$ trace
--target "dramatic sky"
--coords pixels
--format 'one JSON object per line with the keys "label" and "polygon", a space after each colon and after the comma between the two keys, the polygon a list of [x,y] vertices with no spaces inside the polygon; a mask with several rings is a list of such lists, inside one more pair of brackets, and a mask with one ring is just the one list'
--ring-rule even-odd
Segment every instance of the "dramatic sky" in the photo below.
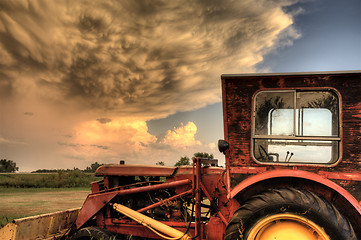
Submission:
{"label": "dramatic sky", "polygon": [[224,159],[216,147],[217,140],[223,138],[220,75],[226,73],[311,71],[345,70],[361,69],[361,5],[359,0],[229,0],[219,1],[213,0],[188,1],[106,0],[102,1],[86,0],[0,0],[0,158],[10,159],[16,162],[21,171],[30,171],[38,169],[83,168],[96,161],[103,163],[118,163],[121,159],[130,164],[154,164],[159,161],[164,161],[166,165],[173,165],[182,156],[191,156],[196,152],[213,153],[223,165]]}

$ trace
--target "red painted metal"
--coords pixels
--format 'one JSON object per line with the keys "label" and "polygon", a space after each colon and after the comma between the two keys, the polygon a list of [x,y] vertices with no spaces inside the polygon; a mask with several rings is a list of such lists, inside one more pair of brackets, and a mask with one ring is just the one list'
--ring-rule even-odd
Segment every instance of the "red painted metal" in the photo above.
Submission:
{"label": "red painted metal", "polygon": [[159,184],[149,186],[139,187],[128,189],[121,190],[109,192],[99,193],[92,193],[88,196],[94,196],[98,197],[105,196],[114,192],[118,192],[117,193],[118,196],[123,195],[138,193],[143,192],[152,191],[169,188],[172,188],[184,185],[189,185],[193,182],[192,181],[188,179],[184,179],[184,180],[175,181],[171,182],[167,182]]}
{"label": "red painted metal", "polygon": [[[358,172],[334,172],[321,170],[319,171],[318,172],[316,168],[315,172],[319,175],[324,177],[328,179],[347,180],[350,181],[361,181],[361,174]],[[267,167],[232,167],[230,170],[231,174],[256,174],[263,173],[267,171]]]}
{"label": "red painted metal", "polygon": [[193,158],[193,168],[195,164],[195,170],[196,172],[195,177],[196,179],[194,184],[195,188],[195,201],[196,205],[195,210],[195,231],[196,237],[194,238],[198,240],[202,239],[202,234],[201,230],[202,226],[201,217],[201,208],[202,194],[200,185],[201,183],[201,160],[198,158]]}
{"label": "red painted metal", "polygon": [[355,72],[347,72],[337,73],[333,72],[319,73],[279,74],[229,75],[222,75],[222,84],[224,111],[225,137],[231,146],[229,152],[226,156],[226,166],[235,167],[258,167],[262,165],[270,169],[288,167],[281,164],[272,164],[270,167],[268,163],[258,163],[253,160],[252,155],[252,120],[253,112],[252,107],[253,101],[253,97],[257,91],[268,89],[268,90],[291,89],[332,89],[339,95],[340,111],[340,127],[341,146],[340,153],[341,157],[337,166],[331,165],[323,165],[315,166],[296,164],[306,170],[311,170],[322,167],[326,172],[328,168],[333,167],[332,171],[341,172],[348,172],[351,170],[361,171],[361,147],[359,135],[361,131],[361,95],[359,94],[361,74],[360,70]]}
{"label": "red painted metal", "polygon": [[220,218],[212,216],[208,222],[205,226],[205,232],[204,230],[205,238],[205,239],[210,240],[219,240],[223,239],[223,234],[225,231],[226,226],[224,225],[222,220]]}
{"label": "red painted metal", "polygon": [[242,174],[257,174],[262,173],[267,171],[267,168],[265,167],[233,167],[230,169],[230,173],[233,174],[237,173]]}
{"label": "red painted metal", "polygon": [[77,229],[81,228],[87,221],[97,214],[97,212],[101,209],[115,197],[117,196],[137,193],[144,192],[152,191],[169,188],[174,188],[180,186],[187,185],[192,183],[192,181],[187,179],[182,180],[154,185],[135,188],[115,191],[99,193],[93,193],[89,194],[83,205],[82,209],[80,210],[79,215],[76,221],[76,225]]}
{"label": "red painted metal", "polygon": [[100,190],[99,185],[99,181],[95,182],[91,182],[90,186],[91,184],[91,190],[92,194],[94,192],[99,192]]}
{"label": "red painted metal", "polygon": [[[336,166],[340,163],[342,159],[343,143],[343,134],[342,115],[342,111],[340,111],[339,114],[339,137],[341,138],[339,152],[339,156],[338,160],[334,163],[325,165],[326,164],[312,164],[312,168],[327,168]],[[337,89],[332,87],[295,87],[289,88],[285,87],[281,87],[276,89],[277,90],[308,90],[306,91],[314,90],[312,91],[332,90],[338,96],[339,106],[341,109],[342,103],[342,99],[341,95]],[[251,156],[253,161],[257,163],[259,165],[284,165],[289,166],[290,164],[289,163],[285,164],[281,163],[282,162],[277,163],[273,163],[261,162],[256,159],[252,152],[251,151]],[[263,91],[267,91],[276,90],[273,88],[261,88],[253,93],[252,98],[252,99],[251,109],[254,109],[254,99],[257,93]],[[295,167],[299,166],[308,167],[307,164],[297,163],[293,163],[291,164],[294,168]],[[253,149],[253,142],[252,140],[250,141],[251,145],[251,149]],[[253,131],[251,131],[251,140],[253,137]],[[253,123],[251,120],[251,130],[253,126]],[[284,80],[283,83],[285,83]]]}
{"label": "red painted metal", "polygon": [[155,176],[168,177],[172,175],[175,171],[177,167],[158,166],[140,165],[130,164],[124,165],[112,164],[100,166],[96,171],[95,174],[97,176]]}
{"label": "red painted metal", "polygon": [[192,188],[191,190],[189,190],[185,192],[181,193],[177,195],[175,195],[169,198],[165,199],[153,204],[138,210],[136,211],[139,212],[143,212],[156,207],[164,204],[165,203],[179,198],[182,197],[189,195],[191,195],[193,192]]}
{"label": "red painted metal", "polygon": [[[343,200],[339,202],[333,198],[329,199],[343,214],[352,219],[355,230],[361,237],[360,211],[361,193],[361,146],[360,142],[361,128],[361,94],[359,94],[361,87],[361,71],[346,72],[301,73],[271,74],[227,75],[222,75],[222,92],[225,139],[231,146],[226,154],[227,181],[231,187],[236,187],[227,196],[235,195],[247,182],[250,175],[261,174],[274,170],[290,170],[290,175],[286,178],[292,179],[294,171],[301,170],[319,175],[320,179],[307,179],[300,176],[295,176],[295,180],[301,185],[298,187],[310,188],[310,186],[301,186],[302,180],[311,182],[315,185],[320,186],[321,190],[311,189],[318,194],[327,195],[334,193]],[[282,89],[309,90],[332,89],[339,97],[339,135],[340,139],[339,152],[339,159],[336,163],[328,164],[302,164],[259,162],[254,160],[253,153],[252,123],[253,119],[253,99],[256,93],[262,90],[280,90]],[[292,180],[276,183],[277,176],[274,176],[271,187],[283,186],[288,188],[293,185]],[[258,191],[256,188],[251,191],[247,191],[246,197]],[[255,182],[254,186],[264,191],[261,185]],[[324,178],[332,180],[333,184],[325,183]],[[341,205],[348,205],[348,209]],[[246,181],[237,186],[241,181]],[[280,182],[285,179],[279,178]]]}
{"label": "red painted metal", "polygon": [[357,234],[361,233],[361,228],[360,224],[361,220],[361,205],[352,194],[339,185],[332,181],[310,172],[298,170],[288,170],[284,169],[282,170],[275,170],[252,176],[244,180],[234,188],[228,196],[230,198],[239,197],[244,200],[255,194],[263,192],[270,188],[281,188],[294,187],[309,190],[331,202],[352,224]]}
{"label": "red painted metal", "polygon": [[117,195],[117,192],[111,192],[109,193],[101,195],[103,196],[92,195],[88,195],[80,211],[77,219],[75,223],[76,227],[76,229],[79,229],[90,219],[108,203]]}
{"label": "red painted metal", "polygon": [[[204,186],[202,182],[200,182],[200,185],[201,189],[208,199],[212,202],[214,201],[214,200],[210,194],[209,193],[205,186]],[[219,210],[218,214],[220,218],[223,222],[225,225],[226,227],[228,223],[228,222],[222,213]]]}
{"label": "red painted metal", "polygon": [[321,176],[325,177],[329,179],[345,180],[354,181],[361,181],[361,173],[359,172],[334,172],[322,171],[318,171],[318,174]]}
{"label": "red painted metal", "polygon": [[316,174],[305,171],[297,170],[275,170],[260,174],[250,177],[243,181],[234,188],[233,189],[228,196],[230,199],[235,197],[239,193],[255,184],[269,179],[273,179],[277,178],[281,179],[286,177],[291,178],[295,178],[311,180],[311,181],[319,183],[331,189],[339,194],[343,198],[357,211],[361,216],[361,206],[355,198],[347,191],[335,183],[331,181]]}
{"label": "red painted metal", "polygon": [[[160,237],[147,228],[132,220],[124,219],[119,220],[117,219],[113,219],[107,218],[103,221],[105,222],[105,226],[104,227],[109,231],[120,234],[127,235],[139,236],[140,237],[149,238],[160,239]],[[160,221],[160,222],[176,229],[182,232],[185,232],[187,227],[187,223],[182,222],[166,221]],[[192,222],[189,231],[192,236],[195,236],[194,227],[195,229],[195,224],[193,223]]]}
{"label": "red painted metal", "polygon": [[[361,87],[361,72],[353,73],[286,74],[252,75],[241,76],[233,75],[222,75],[222,92],[225,141],[229,141],[230,147],[226,152],[226,169],[217,167],[201,168],[202,159],[197,158],[193,159],[193,166],[173,167],[137,165],[108,165],[100,167],[96,172],[96,176],[104,176],[105,191],[99,191],[99,185],[95,183],[92,188],[96,193],[90,194],[84,204],[76,224],[78,228],[96,215],[98,225],[114,233],[137,236],[148,238],[160,238],[150,230],[131,220],[113,218],[109,209],[105,207],[103,211],[99,211],[116,196],[151,191],[168,188],[176,188],[174,196],[142,208],[137,212],[143,212],[161,205],[166,202],[184,197],[191,201],[195,199],[195,222],[191,224],[190,233],[198,240],[217,240],[222,239],[228,221],[238,207],[252,196],[271,188],[294,187],[312,191],[330,202],[344,214],[354,226],[357,235],[361,235],[361,206],[359,202],[361,198],[361,95],[358,91]],[[252,120],[253,110],[252,106],[255,93],[266,89],[270,90],[291,89],[333,89],[339,96],[341,145],[339,150],[340,160],[331,165],[268,163],[256,161],[252,155]],[[124,176],[156,176],[167,177],[166,182],[147,186],[132,186],[127,190],[115,182],[121,182]],[[216,211],[207,221],[201,216],[201,203],[204,196],[214,203],[217,202]],[[178,208],[168,221],[162,222],[184,232],[187,226],[186,222],[181,222]],[[107,189],[113,186],[120,186],[111,189]]]}

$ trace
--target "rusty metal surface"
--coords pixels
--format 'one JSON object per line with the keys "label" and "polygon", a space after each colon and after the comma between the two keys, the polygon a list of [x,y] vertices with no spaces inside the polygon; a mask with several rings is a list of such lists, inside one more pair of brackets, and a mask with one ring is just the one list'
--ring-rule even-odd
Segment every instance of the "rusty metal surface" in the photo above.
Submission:
{"label": "rusty metal surface", "polygon": [[[150,176],[171,177],[175,177],[185,175],[189,175],[193,174],[192,170],[192,166],[169,167],[165,166],[143,165],[135,165],[131,164],[127,165],[115,164],[107,164],[102,166],[97,169],[95,175],[98,176],[103,176],[107,177],[112,176]],[[206,168],[202,168],[202,172],[206,171],[209,174],[218,174],[225,170],[221,167],[208,167]]]}
{"label": "rusty metal surface", "polygon": [[354,208],[358,211],[359,215],[361,215],[361,206],[357,200],[348,192],[340,186],[329,180],[313,173],[297,170],[290,170],[282,169],[280,170],[275,170],[253,176],[248,178],[236,186],[231,192],[228,197],[232,198],[241,191],[251,186],[256,183],[261,182],[267,179],[278,178],[297,178],[310,180],[321,184],[326,186],[341,195],[339,196],[345,198],[345,203],[349,204]]}
{"label": "rusty metal surface", "polygon": [[193,159],[193,166],[195,166],[195,168],[193,168],[195,172],[195,180],[193,184],[193,187],[195,191],[195,205],[196,203],[195,210],[195,224],[196,222],[195,231],[195,235],[196,233],[195,239],[197,240],[201,240],[203,232],[201,230],[202,225],[201,218],[201,203],[202,199],[201,182],[201,162],[199,158],[195,158],[197,159]]}
{"label": "rusty metal surface", "polygon": [[[105,219],[105,223],[107,230],[111,231],[111,232],[125,235],[140,236],[138,237],[150,238],[159,239],[159,236],[152,232],[152,231],[145,227],[132,220],[122,219],[121,220]],[[187,223],[182,222],[164,221],[159,221],[182,232],[185,232],[187,227]],[[189,231],[190,235],[195,236],[194,227],[195,229],[195,225],[196,224],[192,223]]]}
{"label": "rusty metal surface", "polygon": [[[96,216],[98,225],[112,232],[149,238],[158,238],[154,233],[130,220],[115,218],[111,218],[110,210],[99,211],[109,201],[107,196],[129,194],[157,190],[160,185],[170,188],[173,181],[179,182],[192,180],[196,199],[196,223],[192,224],[191,231],[198,239],[221,239],[227,222],[239,205],[238,200],[242,203],[251,196],[269,188],[290,187],[302,188],[311,191],[332,203],[351,221],[357,233],[361,235],[361,215],[360,194],[356,194],[361,191],[361,143],[361,95],[357,89],[361,89],[361,71],[357,73],[309,74],[286,75],[238,76],[223,76],[222,85],[224,110],[225,138],[230,144],[230,148],[226,154],[226,163],[227,169],[216,167],[202,168],[196,160],[196,166],[172,167],[136,165],[108,165],[100,167],[95,175],[105,177],[104,181],[105,191],[90,195],[90,198],[98,199],[96,204],[99,212]],[[332,166],[303,165],[298,163],[293,165],[262,163],[255,161],[252,157],[252,98],[257,91],[268,89],[304,89],[309,87],[314,89],[327,88],[335,89],[340,93],[341,115],[341,160]],[[156,184],[151,186],[126,189],[108,190],[113,186],[119,186],[111,182],[118,176],[160,176],[167,177],[166,183]],[[213,200],[219,210],[214,212],[208,223],[203,222],[200,211],[200,204],[203,197]],[[176,185],[174,198],[191,193],[190,186]],[[163,223],[170,226],[175,224],[178,230],[185,230],[186,224],[180,222],[178,218],[171,218]],[[162,204],[153,202],[137,211],[144,211]],[[96,214],[94,209],[92,215],[89,219]],[[360,86],[356,88],[350,86]]]}
{"label": "rusty metal surface", "polygon": [[77,231],[79,229],[88,221],[108,203],[117,195],[117,192],[105,192],[107,193],[102,193],[98,195],[88,195],[88,196],[83,205],[80,211],[77,219],[75,223]]}
{"label": "rusty metal surface", "polygon": [[7,224],[4,228],[0,229],[0,240],[22,240],[43,239],[47,239],[63,233],[69,228],[76,219],[80,209],[77,208],[64,211],[60,211],[52,213],[39,215],[20,219],[16,219],[11,223]]}
{"label": "rusty metal surface", "polygon": [[145,165],[139,165],[131,164],[127,165],[115,164],[108,164],[100,167],[96,170],[95,175],[98,176],[156,176],[167,177],[171,176],[174,172],[176,168],[176,167],[159,166]]}
{"label": "rusty metal surface", "polygon": [[139,212],[144,212],[148,210],[156,207],[159,206],[163,205],[163,204],[176,199],[179,198],[192,194],[193,190],[189,190],[180,194],[178,194],[169,198],[161,200],[153,204],[138,210],[136,211]]}
{"label": "rusty metal surface", "polygon": [[[226,156],[226,161],[231,167],[240,168],[249,168],[249,172],[254,174],[273,169],[290,169],[295,168],[314,172],[331,179],[361,181],[361,94],[359,94],[361,89],[361,72],[353,72],[351,73],[329,73],[317,74],[277,75],[273,74],[269,75],[253,76],[255,75],[239,76],[233,75],[227,76],[223,76],[222,82],[224,105],[225,136],[230,144],[229,152]],[[341,128],[342,134],[342,152],[341,161],[335,166],[315,166],[298,164],[291,166],[287,166],[280,164],[273,164],[273,165],[258,163],[252,158],[251,148],[252,120],[252,99],[255,93],[260,90],[293,89],[299,89],[302,88],[329,88],[336,89],[341,95],[341,110],[342,124]]]}
{"label": "rusty metal surface", "polygon": [[[301,170],[311,172],[323,178],[313,180],[325,183],[322,179],[327,178],[334,182],[336,186],[342,186],[338,196],[351,202],[352,208],[341,207],[350,203],[342,201],[335,203],[342,210],[345,215],[349,215],[361,236],[360,216],[360,204],[356,202],[361,200],[361,114],[361,71],[352,71],[354,72],[330,73],[266,74],[234,75],[222,75],[223,112],[225,135],[225,140],[229,141],[230,147],[226,155],[226,165],[230,175],[230,185],[234,187],[241,182],[240,186],[236,187],[238,190],[233,190],[230,196],[235,194],[247,181],[250,176],[266,173],[272,170],[288,170],[291,178],[285,182],[276,182],[270,181],[267,187],[292,186],[297,182],[297,186],[306,189],[310,187],[306,185],[313,182],[292,180],[294,171]],[[340,133],[341,138],[340,160],[334,165],[319,165],[263,163],[256,161],[252,155],[252,130],[253,96],[260,90],[301,89],[322,89],[328,88],[333,89],[340,94]],[[331,195],[333,191],[323,185],[315,184],[320,187],[318,194],[326,196],[332,201]],[[254,183],[254,192],[260,191],[264,191],[264,186]],[[349,195],[353,196],[357,200],[349,200]]]}
{"label": "rusty metal surface", "polygon": [[82,207],[79,213],[79,215],[76,221],[76,229],[79,229],[88,221],[94,216],[107,204],[115,197],[117,196],[137,193],[142,192],[153,191],[161,189],[169,188],[173,188],[179,186],[191,184],[191,180],[187,179],[176,181],[173,182],[164,183],[148,186],[132,188],[132,189],[119,190],[115,191],[108,191],[97,193],[93,193],[89,194]]}
{"label": "rusty metal surface", "polygon": [[[198,168],[190,166],[186,167],[180,167],[176,173],[166,181],[173,181],[189,183],[190,179],[195,179],[192,190],[189,185],[188,188],[182,189],[182,186],[178,186],[176,189],[177,194],[168,199],[164,199],[156,203],[154,203],[144,208],[137,210],[139,212],[149,209],[162,204],[162,202],[181,197],[185,197],[192,198],[191,193],[195,192],[197,197],[196,198],[198,201],[196,213],[196,223],[191,225],[190,232],[198,239],[203,239],[207,236],[210,239],[216,239],[224,233],[225,226],[235,210],[239,205],[235,204],[235,201],[227,199],[225,185],[224,168],[210,167],[200,168],[200,160],[198,163]],[[105,208],[105,211],[101,211],[97,216],[98,225],[114,233],[151,238],[159,238],[148,229],[136,224],[129,220],[121,218],[111,218],[111,217]],[[220,217],[221,221],[219,222],[214,219],[212,221],[206,228],[204,220],[201,219],[201,201],[204,196],[211,200],[216,199],[215,203],[220,211],[215,214]],[[162,222],[184,232],[187,226],[187,222],[181,222],[183,219],[171,218],[167,221]],[[163,184],[158,184],[152,187],[157,187],[160,185],[169,186],[177,182],[167,182]],[[118,192],[122,192],[130,190],[139,192],[142,189],[136,188],[132,189],[124,190]],[[94,194],[95,198],[99,194]]]}
{"label": "rusty metal surface", "polygon": [[[207,231],[207,236],[216,239],[216,236],[223,234],[226,225],[237,205],[231,200],[227,199],[225,185],[225,169],[220,167],[201,167],[199,162],[197,170],[191,166],[184,166],[177,168],[172,176],[167,178],[166,183],[156,183],[150,186],[144,186],[128,185],[123,189],[117,189],[125,186],[121,186],[111,189],[103,190],[97,193],[90,194],[83,207],[77,223],[78,228],[94,216],[96,216],[97,227],[98,226],[114,233],[151,238],[157,238],[157,236],[146,228],[126,219],[113,218],[106,203],[112,202],[111,198],[122,195],[129,194],[136,194],[142,192],[153,191],[165,188],[170,188],[175,187],[175,195],[167,199],[162,199],[137,210],[139,212],[143,212],[160,205],[164,202],[170,201],[179,198],[192,198],[192,193],[196,191],[198,201],[197,224],[191,224],[190,232],[199,239],[205,238],[205,224],[201,218],[201,201],[204,196],[210,199],[217,199],[215,203],[221,211],[216,214],[222,217],[221,226],[212,226],[216,221],[208,225],[208,229],[216,229]],[[168,221],[163,221],[168,225],[182,231],[186,231],[187,223],[182,221],[179,215],[171,214]],[[131,171],[137,166],[131,166],[127,171]],[[114,177],[124,174],[118,172]],[[104,181],[104,185],[107,186],[107,181]],[[194,179],[198,179],[192,184]],[[122,170],[127,168],[120,167]],[[232,206],[232,210],[228,209]]]}
{"label": "rusty metal surface", "polygon": [[351,195],[350,191],[346,190],[334,182],[330,180],[313,173],[299,170],[293,170],[281,169],[266,172],[249,177],[247,174],[241,174],[237,173],[233,175],[234,180],[238,178],[238,176],[243,176],[241,182],[233,188],[232,192],[229,195],[230,198],[236,197],[241,203],[246,201],[249,197],[260,193],[272,188],[288,188],[288,187],[305,189],[314,193],[330,202],[347,217],[354,227],[355,231],[360,235],[361,225],[360,227],[361,217],[361,206],[356,199],[354,195]]}
{"label": "rusty metal surface", "polygon": [[[204,194],[211,203],[214,203],[214,199],[213,198],[210,194],[207,189],[202,182],[200,182],[200,186]],[[220,210],[218,213],[217,213],[225,226],[227,226],[228,222],[226,218],[224,216]]]}
{"label": "rusty metal surface", "polygon": [[192,238],[188,234],[171,227],[168,225],[140,213],[120,204],[116,203],[112,204],[113,210],[114,209],[120,213],[132,219],[142,225],[148,228],[158,235],[158,236],[163,237],[163,236],[170,237],[173,239],[185,240],[189,240]]}
{"label": "rusty metal surface", "polygon": [[219,240],[223,239],[223,235],[225,231],[225,225],[223,224],[221,219],[217,217],[211,217],[209,221],[205,226],[205,232],[204,230],[205,239],[210,240]]}

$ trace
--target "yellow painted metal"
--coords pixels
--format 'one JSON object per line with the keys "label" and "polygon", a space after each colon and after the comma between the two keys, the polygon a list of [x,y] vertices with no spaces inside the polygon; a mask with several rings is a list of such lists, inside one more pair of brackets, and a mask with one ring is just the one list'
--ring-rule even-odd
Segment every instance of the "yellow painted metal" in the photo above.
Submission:
{"label": "yellow painted metal", "polygon": [[120,204],[113,203],[113,207],[114,209],[130,218],[155,232],[161,232],[159,233],[167,235],[165,236],[161,236],[170,239],[191,240],[191,236],[180,231],[160,222],[133,210]]}
{"label": "yellow painted metal", "polygon": [[71,225],[76,219],[79,212],[80,208],[77,208],[64,211],[60,211],[52,213],[33,216],[20,219],[17,219],[0,229],[0,240],[16,240],[49,239],[54,239],[54,236],[60,235],[64,233]]}
{"label": "yellow painted metal", "polygon": [[311,240],[330,240],[329,236],[325,232],[322,228],[313,222],[301,216],[293,214],[288,214],[279,214],[270,216],[265,218],[260,221],[251,229],[247,239],[248,240]]}

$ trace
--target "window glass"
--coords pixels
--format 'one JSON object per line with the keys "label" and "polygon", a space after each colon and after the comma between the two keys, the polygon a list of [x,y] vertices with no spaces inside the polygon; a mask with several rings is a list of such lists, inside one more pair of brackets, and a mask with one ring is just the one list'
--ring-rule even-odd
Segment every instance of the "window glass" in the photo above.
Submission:
{"label": "window glass", "polygon": [[[289,115],[283,111],[278,111],[276,110],[283,109],[281,110],[288,109],[292,110],[294,107],[293,99],[294,99],[292,92],[261,92],[256,96],[255,109],[255,133],[258,135],[278,134],[278,131],[272,131],[273,129],[277,129],[277,126],[284,124],[283,131],[284,135],[293,135],[293,114]],[[274,117],[278,119],[278,121],[269,121]],[[273,123],[276,126],[272,126]]]}
{"label": "window glass", "polygon": [[256,159],[262,162],[315,164],[328,164],[336,162],[339,157],[339,146],[340,142],[339,133],[339,104],[337,95],[331,91],[309,91],[288,90],[284,91],[266,91],[258,93],[255,97],[254,101],[254,117],[253,152]]}
{"label": "window glass", "polygon": [[294,131],[293,129],[294,127],[293,122],[294,114],[294,110],[292,109],[274,109],[270,111],[270,115],[268,118],[268,131],[269,129],[268,135],[285,135],[289,136],[293,135]]}
{"label": "window glass", "polygon": [[338,145],[337,141],[310,141],[288,140],[272,140],[256,139],[254,142],[255,155],[256,159],[262,162],[285,163],[291,163],[315,164],[313,163],[324,164],[331,163],[337,161],[338,157]]}
{"label": "window glass", "polygon": [[298,126],[298,135],[303,136],[338,136],[338,102],[336,94],[332,92],[322,91],[315,92],[297,92],[297,111],[299,115]]}
{"label": "window glass", "polygon": [[303,109],[297,111],[299,117],[297,133],[298,136],[332,136],[332,117],[331,112],[327,109],[321,109],[323,108],[315,109],[311,109],[307,108]]}

